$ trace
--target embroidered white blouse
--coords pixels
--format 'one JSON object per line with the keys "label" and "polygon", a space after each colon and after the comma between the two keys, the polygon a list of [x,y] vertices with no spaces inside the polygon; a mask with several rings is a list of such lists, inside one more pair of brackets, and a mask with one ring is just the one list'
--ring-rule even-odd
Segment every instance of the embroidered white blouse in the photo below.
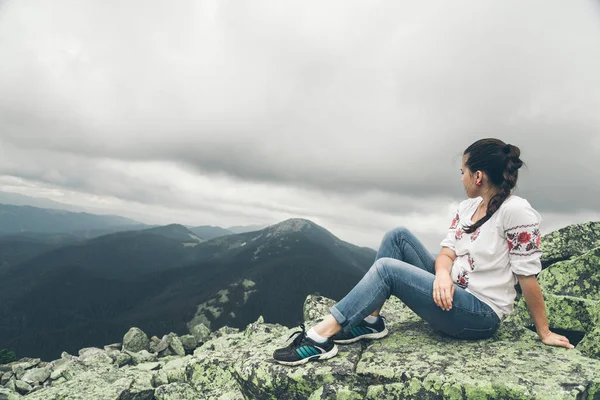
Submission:
{"label": "embroidered white blouse", "polygon": [[454,282],[491,307],[501,320],[512,312],[516,295],[517,275],[535,275],[541,271],[540,226],[542,219],[538,212],[534,210],[527,200],[515,195],[510,195],[488,221],[471,234],[464,233],[464,229],[473,223],[471,219],[482,200],[481,197],[466,200],[460,203],[447,235],[441,243],[441,247],[447,247],[455,251],[457,256],[452,267],[451,276]]}

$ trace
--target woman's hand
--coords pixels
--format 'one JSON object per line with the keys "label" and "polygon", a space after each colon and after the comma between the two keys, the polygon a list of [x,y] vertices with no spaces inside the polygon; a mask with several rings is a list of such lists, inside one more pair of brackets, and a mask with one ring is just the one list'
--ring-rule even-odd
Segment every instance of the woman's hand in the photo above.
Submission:
{"label": "woman's hand", "polygon": [[575,348],[571,343],[570,345],[569,339],[564,336],[548,331],[548,333],[541,335],[539,335],[542,342],[547,345],[554,346],[570,348]]}
{"label": "woman's hand", "polygon": [[435,304],[444,310],[448,311],[452,308],[452,304],[454,292],[454,284],[449,273],[444,272],[440,272],[436,274],[436,276],[433,285],[433,297]]}

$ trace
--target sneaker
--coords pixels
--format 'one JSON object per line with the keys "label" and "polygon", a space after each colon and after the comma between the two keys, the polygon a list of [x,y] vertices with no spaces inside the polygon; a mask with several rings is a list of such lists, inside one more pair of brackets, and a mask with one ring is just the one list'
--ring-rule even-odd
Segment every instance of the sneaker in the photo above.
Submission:
{"label": "sneaker", "polygon": [[374,323],[370,324],[363,319],[359,324],[353,327],[350,331],[346,332],[341,331],[337,333],[331,338],[335,343],[344,344],[349,344],[362,339],[377,339],[382,338],[388,335],[388,331],[384,324],[385,316],[380,315]]}
{"label": "sneaker", "polygon": [[324,343],[317,342],[308,337],[306,333],[304,324],[300,324],[302,330],[293,333],[288,339],[292,338],[294,335],[298,335],[291,344],[284,348],[277,349],[273,354],[274,360],[281,364],[288,365],[298,365],[306,363],[309,361],[324,360],[334,357],[338,353],[338,348],[330,338]]}

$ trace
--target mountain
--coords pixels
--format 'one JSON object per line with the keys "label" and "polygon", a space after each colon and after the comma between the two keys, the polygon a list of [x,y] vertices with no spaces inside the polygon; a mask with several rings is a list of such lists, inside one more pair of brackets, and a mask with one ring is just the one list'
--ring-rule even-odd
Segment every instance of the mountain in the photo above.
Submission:
{"label": "mountain", "polygon": [[233,226],[225,229],[236,234],[251,232],[256,231],[263,229],[269,225],[259,224],[252,224],[254,225],[240,226]]}
{"label": "mountain", "polygon": [[371,265],[375,256],[375,250],[354,246],[340,240],[323,228],[307,220],[292,219],[255,232],[224,236],[203,242],[195,241],[178,225],[130,232],[121,232],[71,244],[41,254],[0,273],[0,347],[14,351],[17,355],[56,358],[62,352],[121,340],[123,331],[134,325],[157,335],[172,332],[184,333],[195,323],[204,322],[214,330],[222,326],[243,327],[261,315],[267,320],[292,326],[302,319],[302,304],[308,294],[317,292],[334,299],[342,298],[361,278]]}
{"label": "mountain", "polygon": [[24,233],[24,234],[0,236],[0,272],[46,252],[83,240],[79,235],[66,233],[59,234]]}
{"label": "mountain", "polygon": [[76,212],[81,212],[85,210],[80,207],[43,198],[27,196],[22,194],[0,191],[0,203],[9,205],[28,206],[37,207],[41,208],[58,209]]}
{"label": "mountain", "polygon": [[127,229],[138,228],[143,225],[138,222],[124,217],[108,215],[98,215],[81,212],[72,212],[63,210],[39,208],[28,206],[20,206],[0,204],[0,235],[27,232],[56,233],[61,232],[71,232],[75,231],[84,232],[97,230],[116,229],[125,230]]}
{"label": "mountain", "polygon": [[184,266],[189,264],[197,259],[197,253],[192,248],[203,241],[182,225],[173,224],[165,226],[133,231],[127,231],[110,234],[84,241],[80,240],[69,243],[65,240],[66,245],[54,248],[46,252],[40,252],[36,256],[8,269],[4,274],[14,279],[27,279],[36,280],[40,274],[67,266],[83,270],[91,276],[106,279],[117,279],[125,281],[135,280],[142,275]]}
{"label": "mountain", "polygon": [[[207,240],[209,240],[218,237],[234,234],[235,232],[216,226],[199,226],[195,227],[189,227],[188,229],[198,236]],[[241,233],[240,231],[236,233]]]}

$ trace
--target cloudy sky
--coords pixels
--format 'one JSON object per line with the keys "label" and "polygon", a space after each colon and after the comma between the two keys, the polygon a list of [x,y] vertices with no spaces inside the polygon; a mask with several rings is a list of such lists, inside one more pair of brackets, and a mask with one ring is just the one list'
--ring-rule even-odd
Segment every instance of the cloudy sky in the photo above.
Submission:
{"label": "cloudy sky", "polygon": [[432,251],[436,251],[458,202],[465,198],[460,178],[460,156],[467,146],[481,137],[496,137],[520,147],[527,167],[521,171],[518,191],[543,215],[545,232],[576,222],[600,219],[600,3],[589,0],[428,1],[282,0],[233,1],[227,0],[117,0],[0,0],[0,189],[85,206],[99,212],[116,213],[150,223],[233,225],[278,222],[291,217],[306,217],[322,225],[344,240],[376,248],[384,231],[402,224],[417,234]]}

